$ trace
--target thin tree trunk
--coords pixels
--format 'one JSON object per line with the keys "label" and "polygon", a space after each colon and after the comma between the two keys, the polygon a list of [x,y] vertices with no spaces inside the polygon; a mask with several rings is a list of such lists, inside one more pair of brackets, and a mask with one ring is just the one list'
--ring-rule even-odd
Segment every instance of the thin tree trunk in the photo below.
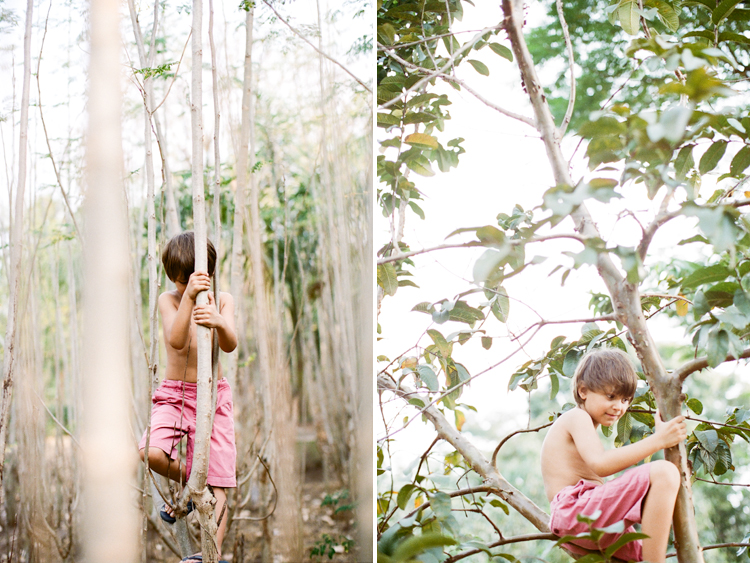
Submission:
{"label": "thin tree trunk", "polygon": [[[131,439],[128,398],[128,319],[129,271],[127,215],[123,199],[122,176],[120,62],[119,4],[116,0],[92,0],[90,13],[91,41],[88,142],[87,147],[87,195],[85,203],[86,230],[85,277],[85,364],[83,389],[85,409],[83,456],[85,479],[84,551],[87,560],[101,562],[135,562],[138,554],[138,518],[132,499],[132,483],[135,476],[135,459],[130,449]],[[118,518],[101,518],[102,505]]]}
{"label": "thin tree trunk", "polygon": [[[638,287],[624,279],[607,253],[600,253],[597,265],[599,273],[609,290],[617,319],[627,327],[634,347],[640,359],[649,384],[655,395],[659,409],[664,419],[668,420],[679,414],[681,403],[681,381],[676,377],[667,374],[642,312]],[[503,0],[503,9],[505,16],[505,28],[508,33],[524,84],[534,109],[538,129],[541,134],[557,185],[575,185],[569,173],[568,163],[562,154],[555,125],[547,104],[522,32],[524,18],[522,2],[518,0]],[[703,563],[702,552],[698,538],[685,446],[682,442],[680,446],[665,450],[665,457],[677,466],[682,477],[673,518],[675,539],[679,563]],[[573,215],[577,230],[586,238],[601,237],[585,206],[581,205]]]}
{"label": "thin tree trunk", "polygon": [[[195,440],[191,473],[188,483],[188,488],[195,505],[201,529],[201,552],[205,563],[218,563],[218,552],[216,542],[217,527],[212,503],[213,497],[206,487],[211,430],[213,419],[211,357],[211,329],[197,324],[196,328],[197,344],[197,388]],[[203,180],[202,76],[202,0],[193,0],[192,17],[192,72],[191,91],[192,183],[195,257],[195,270],[207,272],[207,235],[205,211],[205,197]],[[196,305],[208,304],[208,292],[200,292],[196,299]]]}
{"label": "thin tree trunk", "polygon": [[31,42],[33,0],[27,0],[26,19],[24,39],[24,63],[20,123],[18,181],[16,192],[15,211],[12,221],[10,241],[11,251],[10,285],[3,366],[4,377],[0,410],[0,501],[2,501],[2,488],[7,430],[9,421],[17,338],[17,313],[22,251],[23,221],[23,210],[27,168],[28,132],[28,117],[31,64],[30,46]]}

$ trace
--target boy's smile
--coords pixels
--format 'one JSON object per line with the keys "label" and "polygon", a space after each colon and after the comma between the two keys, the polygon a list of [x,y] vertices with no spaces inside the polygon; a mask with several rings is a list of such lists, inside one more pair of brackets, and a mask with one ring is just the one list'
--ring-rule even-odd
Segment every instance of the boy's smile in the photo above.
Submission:
{"label": "boy's smile", "polygon": [[582,407],[591,417],[595,425],[610,426],[614,424],[626,412],[630,402],[629,398],[619,396],[612,392],[603,392],[593,391],[582,387],[579,391],[580,396],[584,402]]}

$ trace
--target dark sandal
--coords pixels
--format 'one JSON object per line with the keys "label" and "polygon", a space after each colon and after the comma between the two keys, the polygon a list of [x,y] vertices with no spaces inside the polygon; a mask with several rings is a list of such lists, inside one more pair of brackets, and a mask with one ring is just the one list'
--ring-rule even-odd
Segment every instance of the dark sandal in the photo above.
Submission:
{"label": "dark sandal", "polygon": [[[169,524],[174,524],[177,519],[166,511],[167,506],[165,502],[160,509],[159,514],[163,521]],[[188,514],[193,511],[194,507],[193,500],[189,500],[187,506],[187,512]],[[190,559],[185,559],[188,561]]]}

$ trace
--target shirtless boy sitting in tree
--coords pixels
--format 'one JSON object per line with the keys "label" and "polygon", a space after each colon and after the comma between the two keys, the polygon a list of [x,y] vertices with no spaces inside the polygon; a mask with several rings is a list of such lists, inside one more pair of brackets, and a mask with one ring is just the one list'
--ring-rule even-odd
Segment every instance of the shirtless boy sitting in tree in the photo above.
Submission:
{"label": "shirtless boy sitting in tree", "polygon": [[[674,446],[686,438],[685,416],[678,416],[664,423],[657,413],[654,433],[638,442],[610,450],[604,450],[596,431],[597,426],[612,426],[626,411],[635,394],[637,377],[632,364],[626,354],[616,349],[599,349],[589,353],[581,359],[574,376],[572,386],[577,407],[562,414],[551,427],[545,439],[541,452],[542,474],[546,493],[551,505],[550,529],[556,536],[573,535],[588,532],[588,524],[576,521],[577,514],[590,515],[602,511],[593,526],[603,528],[624,520],[628,532],[633,532],[632,524],[640,522],[642,530],[649,538],[628,543],[614,554],[618,559],[661,563],[665,562],[668,537],[680,481],[679,469],[673,464],[663,459],[638,466],[618,477],[605,483],[603,478],[632,466],[662,449]],[[599,543],[602,549],[612,545],[621,534],[605,534]],[[595,543],[587,540],[577,540],[576,545],[596,551]],[[574,545],[566,544],[574,553],[587,553]]]}
{"label": "shirtless boy sitting in tree", "polygon": [[[150,468],[162,475],[185,485],[190,474],[192,462],[196,419],[197,375],[197,349],[196,324],[217,330],[219,347],[225,352],[232,352],[237,345],[232,295],[222,292],[220,296],[220,311],[216,308],[213,293],[209,290],[216,263],[216,250],[208,240],[208,273],[195,271],[194,234],[187,231],[172,238],[162,252],[162,261],[167,275],[177,289],[160,294],[158,302],[167,356],[165,379],[155,392],[152,401],[151,431],[148,455]],[[231,391],[219,365],[216,409],[211,437],[207,481],[216,497],[215,514],[218,521],[226,502],[226,488],[236,487],[236,454],[233,423],[233,408]],[[177,444],[185,434],[187,438],[186,464],[182,463],[177,452]],[[219,555],[228,517],[225,513],[216,532]],[[167,503],[160,512],[162,518],[169,523],[175,522],[173,509]],[[196,305],[195,300],[200,291],[209,291],[209,301],[207,305]],[[146,437],[145,433],[139,445],[141,458],[143,461]],[[182,561],[200,561],[199,555],[189,557]]]}

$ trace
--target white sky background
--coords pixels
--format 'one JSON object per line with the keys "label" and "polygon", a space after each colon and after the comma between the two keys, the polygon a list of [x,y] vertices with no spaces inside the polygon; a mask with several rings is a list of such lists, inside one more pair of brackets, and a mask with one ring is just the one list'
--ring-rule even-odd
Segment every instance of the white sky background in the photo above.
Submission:
{"label": "white sky background", "polygon": [[[446,174],[436,169],[436,176],[427,179],[413,174],[410,178],[425,195],[425,201],[418,202],[427,218],[423,221],[409,211],[403,240],[414,250],[473,238],[444,238],[457,228],[497,224],[496,215],[502,211],[510,215],[516,202],[526,210],[541,204],[543,192],[555,184],[542,142],[533,128],[501,115],[466,93],[443,86],[441,91],[449,95],[451,117],[442,133],[434,133],[443,144],[455,137],[464,137],[466,153],[459,157],[459,165]],[[383,338],[376,346],[376,354],[397,358],[418,342],[422,349],[433,342],[424,331],[431,326],[446,335],[469,326],[458,322],[432,326],[430,316],[409,310],[418,302],[450,299],[471,287],[473,264],[484,249],[442,250],[414,257],[414,280],[421,288],[401,287],[394,297],[385,296],[379,318]],[[527,260],[536,254],[548,257],[547,261],[504,283],[511,299],[508,327],[493,319],[485,325],[488,337],[517,333],[539,319],[525,303],[549,320],[573,319],[591,317],[588,305],[591,291],[607,293],[593,265],[572,271],[563,288],[559,286],[561,270],[548,279],[547,274],[556,264],[572,265],[572,259],[558,254],[563,250],[580,251],[583,247],[575,241],[562,241],[527,246]],[[474,380],[458,401],[477,407],[479,414],[469,413],[467,427],[474,421],[487,431],[491,420],[503,420],[503,426],[493,429],[494,444],[470,437],[479,448],[491,452],[498,440],[510,431],[527,426],[527,394],[520,389],[510,393],[506,390],[511,373],[529,359],[542,356],[555,336],[566,335],[569,340],[580,337],[581,324],[545,326],[533,341],[509,361]],[[486,48],[468,56],[482,61],[490,68],[490,77],[479,76],[468,63],[460,66],[456,74],[486,98],[504,108],[530,117],[534,115],[521,86],[517,67]],[[618,245],[636,246],[640,239],[641,229],[632,218],[617,218],[623,209],[634,211],[645,225],[652,218],[663,192],[652,203],[642,187],[628,186],[626,198],[604,205],[594,201],[586,202],[608,246]],[[659,230],[651,246],[652,260],[667,257],[697,260],[701,245],[676,246],[677,242],[691,236],[695,220],[677,219]],[[477,338],[462,346],[454,344],[453,359],[464,364],[472,375],[491,367],[515,349],[506,339],[495,338],[491,349],[485,352]],[[404,464],[422,452],[436,434],[430,424],[416,420],[391,443],[396,479],[399,474],[398,457]],[[484,3],[474,10],[466,3],[464,18],[457,28],[478,30],[502,20],[500,7]],[[649,322],[658,342],[686,342],[684,331],[666,318]],[[404,416],[413,417],[418,410],[395,401],[385,410],[392,431],[401,427]],[[390,222],[378,212],[376,216],[376,247],[390,241]],[[527,26],[538,25],[546,16],[539,3],[530,3],[527,12]],[[573,162],[572,176],[576,181],[588,171],[582,145]],[[565,157],[569,159],[579,139],[570,137],[562,144]],[[701,193],[710,195],[715,188],[714,178],[705,178]],[[555,232],[573,232],[572,222],[568,219],[556,227]],[[541,82],[550,84],[554,74],[541,68]],[[376,421],[376,438],[382,438],[385,432],[381,418]],[[468,303],[476,305],[484,298],[479,294],[467,297]],[[502,33],[493,40],[510,45]],[[474,34],[461,35],[462,44]],[[677,196],[678,202],[684,200],[684,193]],[[378,140],[386,137],[378,130]]]}
{"label": "white sky background", "polygon": [[[66,149],[67,138],[79,139],[85,131],[86,71],[88,63],[86,32],[88,2],[69,1],[52,5],[40,72],[44,115],[57,164],[76,147]],[[291,33],[280,21],[269,22],[272,12],[259,1],[255,13],[254,82],[277,104],[296,108],[312,96],[319,97],[318,54],[298,38],[290,39]],[[0,125],[3,158],[0,165],[0,232],[7,229],[7,192],[17,181],[18,125],[22,83],[23,48],[26,2],[22,0],[5,0],[2,7],[14,13],[18,25],[4,27],[0,39],[0,119],[7,118]],[[328,20],[324,33],[324,50],[365,82],[371,81],[374,72],[367,56],[350,57],[346,53],[357,37],[371,32],[371,20],[366,17],[353,17],[362,5],[346,0],[320,0],[320,8]],[[126,1],[122,1],[121,33],[123,44],[123,142],[126,175],[143,167],[143,118],[138,91],[129,76],[129,65],[140,68]],[[217,63],[220,81],[228,76],[241,80],[244,55],[244,13],[238,9],[239,1],[215,0],[214,32],[217,45]],[[167,101],[159,113],[167,132],[171,161],[190,159],[190,116],[186,108],[190,85],[191,47],[188,43],[177,79]],[[26,191],[28,202],[38,193],[59,193],[50,163],[38,111],[36,77],[32,74],[29,143],[29,172]],[[190,31],[191,17],[180,7],[193,2],[185,1],[167,3],[166,30],[160,28],[158,36],[165,35],[168,54],[157,56],[157,63],[178,59]],[[213,109],[208,32],[208,0],[204,0],[203,30],[203,120],[206,162],[212,164]],[[317,24],[316,2],[298,0],[276,6],[279,13],[317,46],[317,37],[309,33]],[[234,87],[229,95],[225,87],[220,95],[222,107],[222,159],[233,159],[235,152],[228,132],[230,123],[239,124],[240,88]],[[35,73],[49,2],[35,0],[31,51]],[[69,177],[63,165],[63,184],[69,190],[74,210],[83,202],[77,177]],[[135,1],[144,33],[151,27],[153,2]],[[331,71],[336,83],[350,82],[350,78],[337,68]],[[157,185],[161,176],[158,153],[154,142],[154,160]],[[156,80],[155,97],[158,101],[163,96],[165,81]],[[138,187],[132,197],[140,197],[144,181],[137,175],[131,178]],[[367,127],[366,120],[358,120],[354,126]],[[180,168],[172,163],[173,172]]]}

